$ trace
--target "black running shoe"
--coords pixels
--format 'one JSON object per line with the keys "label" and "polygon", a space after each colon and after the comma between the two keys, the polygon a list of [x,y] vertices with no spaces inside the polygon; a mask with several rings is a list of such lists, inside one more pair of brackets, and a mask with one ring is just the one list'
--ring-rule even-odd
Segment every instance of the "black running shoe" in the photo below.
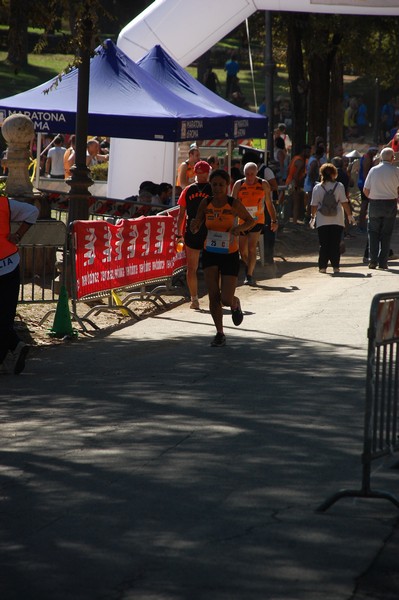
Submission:
{"label": "black running shoe", "polygon": [[241,309],[240,301],[238,299],[238,303],[236,308],[232,310],[232,318],[234,325],[238,326],[242,323],[244,316],[243,318],[243,313]]}
{"label": "black running shoe", "polygon": [[14,370],[14,374],[20,374],[24,370],[25,366],[25,362],[27,355],[29,351],[29,346],[23,343],[24,342],[19,342],[16,349],[13,353],[15,357]]}
{"label": "black running shoe", "polygon": [[224,334],[218,332],[212,341],[210,345],[213,347],[218,347],[225,346],[226,344],[226,338]]}

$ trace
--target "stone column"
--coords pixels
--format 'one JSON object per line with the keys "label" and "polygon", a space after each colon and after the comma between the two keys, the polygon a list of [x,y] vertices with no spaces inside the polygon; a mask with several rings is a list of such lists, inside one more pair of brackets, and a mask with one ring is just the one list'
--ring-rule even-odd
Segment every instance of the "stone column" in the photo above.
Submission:
{"label": "stone column", "polygon": [[2,127],[3,136],[8,145],[7,154],[7,163],[8,173],[6,185],[6,192],[8,196],[16,198],[24,198],[34,199],[34,194],[32,182],[30,180],[28,168],[30,159],[29,145],[34,135],[34,125],[30,118],[21,114],[14,114],[7,117],[4,121]]}

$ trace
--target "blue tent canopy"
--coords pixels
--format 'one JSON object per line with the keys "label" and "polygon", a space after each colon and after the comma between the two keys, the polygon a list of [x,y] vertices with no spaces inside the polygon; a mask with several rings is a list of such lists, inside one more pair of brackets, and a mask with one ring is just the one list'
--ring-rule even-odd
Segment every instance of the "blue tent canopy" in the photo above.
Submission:
{"label": "blue tent canopy", "polygon": [[268,119],[263,116],[238,107],[222,98],[211,91],[194,78],[182,67],[159,45],[155,45],[151,50],[136,63],[138,65],[157,80],[162,86],[189,102],[196,103],[200,109],[215,110],[230,117],[231,123],[230,138],[267,138]]}
{"label": "blue tent canopy", "polygon": [[[99,46],[90,64],[90,76],[88,130],[91,135],[99,135],[121,138],[167,141],[171,142],[187,140],[217,138],[228,139],[231,134],[231,122],[227,115],[216,107],[212,108],[203,107],[200,102],[180,97],[168,89],[130,59],[110,40],[106,40],[103,45]],[[75,131],[76,121],[78,70],[76,68],[64,75],[55,87],[54,80],[45,83],[28,91],[0,100],[0,123],[8,116],[15,113],[22,113],[30,117],[34,123],[36,132],[47,133],[71,133]]]}

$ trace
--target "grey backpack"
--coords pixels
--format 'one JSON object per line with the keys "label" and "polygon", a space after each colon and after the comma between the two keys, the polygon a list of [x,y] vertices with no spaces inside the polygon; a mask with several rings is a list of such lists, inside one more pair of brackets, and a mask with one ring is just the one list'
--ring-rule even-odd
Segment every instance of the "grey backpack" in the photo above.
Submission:
{"label": "grey backpack", "polygon": [[328,190],[322,185],[324,191],[324,195],[320,206],[318,210],[322,215],[327,216],[336,216],[337,214],[338,201],[336,200],[334,192],[338,184],[338,181],[332,189]]}

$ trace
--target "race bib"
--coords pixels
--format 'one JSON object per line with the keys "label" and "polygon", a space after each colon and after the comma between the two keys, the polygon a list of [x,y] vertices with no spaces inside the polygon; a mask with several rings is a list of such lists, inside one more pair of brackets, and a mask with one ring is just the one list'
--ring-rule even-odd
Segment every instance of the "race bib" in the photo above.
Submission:
{"label": "race bib", "polygon": [[220,232],[216,231],[208,230],[206,241],[206,249],[208,252],[219,253],[229,253],[230,232]]}
{"label": "race bib", "polygon": [[258,207],[254,206],[249,206],[251,207],[246,207],[247,210],[253,219],[257,220],[257,217]]}

